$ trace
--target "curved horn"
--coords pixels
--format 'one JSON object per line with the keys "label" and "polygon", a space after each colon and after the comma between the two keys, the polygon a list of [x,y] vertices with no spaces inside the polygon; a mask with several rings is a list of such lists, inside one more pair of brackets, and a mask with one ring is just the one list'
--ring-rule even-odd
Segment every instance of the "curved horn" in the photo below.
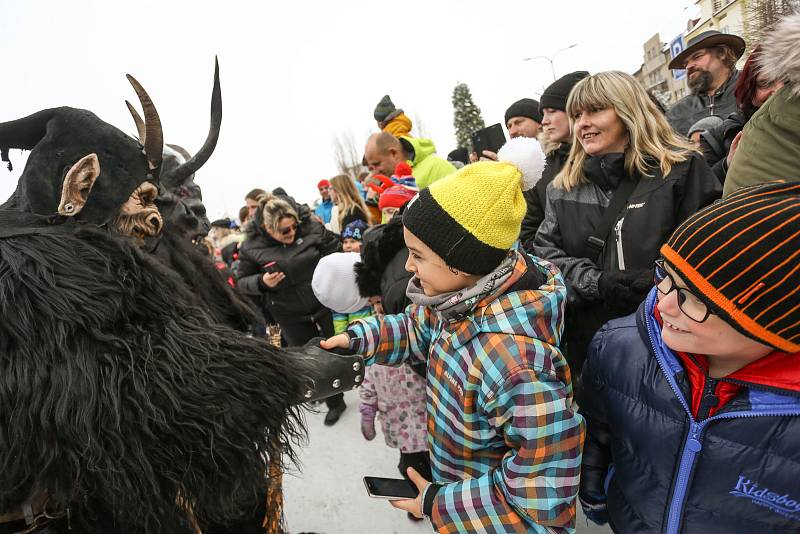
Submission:
{"label": "curved horn", "polygon": [[134,121],[137,131],[140,143],[144,144],[146,137],[146,133],[145,124],[141,117],[133,106],[130,102],[126,100],[125,103]]}
{"label": "curved horn", "polygon": [[151,170],[155,170],[160,166],[163,155],[163,136],[160,118],[152,101],[147,93],[144,89],[134,77],[128,74],[127,78],[135,90],[142,106],[145,122],[145,138],[143,141],[145,153]]}
{"label": "curved horn", "polygon": [[214,84],[212,93],[211,110],[211,122],[209,132],[206,140],[203,146],[190,160],[170,172],[162,178],[164,183],[173,183],[177,184],[181,183],[189,176],[195,173],[205,164],[212,154],[216,146],[219,136],[222,117],[222,108],[218,61],[215,56],[215,63]]}

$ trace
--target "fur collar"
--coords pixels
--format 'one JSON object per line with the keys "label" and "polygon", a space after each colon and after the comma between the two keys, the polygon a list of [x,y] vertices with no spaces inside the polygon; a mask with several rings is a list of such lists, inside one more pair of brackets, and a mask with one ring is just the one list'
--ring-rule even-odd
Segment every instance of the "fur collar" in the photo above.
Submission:
{"label": "fur collar", "polygon": [[783,78],[789,81],[791,94],[795,97],[800,97],[800,45],[800,12],[799,12],[785,18],[770,32],[764,38],[762,44],[763,50],[759,59],[759,63],[764,73],[773,79]]}

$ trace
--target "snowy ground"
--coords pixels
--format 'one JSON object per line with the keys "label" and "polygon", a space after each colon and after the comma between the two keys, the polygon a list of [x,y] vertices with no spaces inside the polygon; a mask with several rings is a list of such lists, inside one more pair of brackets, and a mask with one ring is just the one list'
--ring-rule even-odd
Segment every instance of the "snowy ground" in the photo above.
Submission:
{"label": "snowy ground", "polygon": [[[366,475],[393,477],[400,476],[396,466],[399,459],[398,451],[386,447],[380,428],[375,440],[368,442],[361,437],[357,392],[352,391],[345,394],[347,409],[338,423],[332,427],[324,427],[323,420],[326,409],[323,403],[317,413],[308,413],[309,445],[300,452],[301,471],[284,477],[286,519],[290,533],[311,532],[325,534],[401,534],[428,533],[432,530],[428,522],[413,522],[407,518],[405,512],[392,508],[385,500],[367,497],[361,478]],[[608,534],[609,529],[588,525],[579,511],[577,532],[581,534]]]}

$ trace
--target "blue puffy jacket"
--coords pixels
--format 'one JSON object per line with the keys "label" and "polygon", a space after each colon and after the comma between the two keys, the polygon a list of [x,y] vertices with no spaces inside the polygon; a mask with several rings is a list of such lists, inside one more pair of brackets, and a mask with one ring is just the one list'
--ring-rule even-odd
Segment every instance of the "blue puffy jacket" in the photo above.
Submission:
{"label": "blue puffy jacket", "polygon": [[736,396],[711,417],[697,422],[689,410],[690,385],[680,359],[662,343],[659,324],[653,316],[656,294],[655,287],[636,313],[607,323],[594,337],[583,373],[584,398],[581,407],[589,426],[583,460],[580,496],[589,517],[609,521],[616,533],[777,533],[800,532],[800,396],[799,392],[744,383]]}

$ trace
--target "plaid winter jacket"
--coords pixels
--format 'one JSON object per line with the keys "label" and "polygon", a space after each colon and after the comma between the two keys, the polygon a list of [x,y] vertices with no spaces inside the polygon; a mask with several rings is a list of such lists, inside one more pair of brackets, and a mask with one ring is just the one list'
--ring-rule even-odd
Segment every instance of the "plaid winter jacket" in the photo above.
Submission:
{"label": "plaid winter jacket", "polygon": [[[431,521],[439,533],[474,532],[573,532],[584,430],[583,418],[575,411],[569,368],[557,346],[563,327],[563,312],[566,289],[558,269],[546,262],[521,255],[513,274],[500,290],[477,303],[472,312],[461,320],[448,322],[430,309],[411,304],[404,313],[362,320],[348,326],[352,349],[375,363],[397,365],[409,358],[427,359],[427,424],[434,482],[441,485],[432,502]],[[546,280],[542,286],[532,280]]]}

